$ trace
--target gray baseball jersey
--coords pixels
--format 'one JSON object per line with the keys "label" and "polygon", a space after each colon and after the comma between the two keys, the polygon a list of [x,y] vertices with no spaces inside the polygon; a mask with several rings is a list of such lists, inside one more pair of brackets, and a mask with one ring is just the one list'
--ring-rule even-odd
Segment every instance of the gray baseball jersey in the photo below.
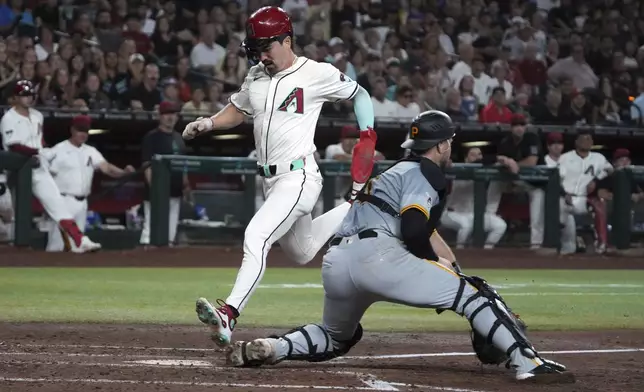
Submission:
{"label": "gray baseball jersey", "polygon": [[[429,183],[422,173],[418,161],[401,161],[381,174],[371,179],[365,187],[364,192],[379,198],[395,209],[396,213],[401,214],[412,207],[421,211],[429,218],[430,210],[440,202],[438,193]],[[369,203],[355,202],[345,218],[337,235],[341,237],[347,237],[358,233],[366,229],[371,229],[396,238],[401,238],[400,225],[400,219],[393,216],[381,210],[373,204]]]}

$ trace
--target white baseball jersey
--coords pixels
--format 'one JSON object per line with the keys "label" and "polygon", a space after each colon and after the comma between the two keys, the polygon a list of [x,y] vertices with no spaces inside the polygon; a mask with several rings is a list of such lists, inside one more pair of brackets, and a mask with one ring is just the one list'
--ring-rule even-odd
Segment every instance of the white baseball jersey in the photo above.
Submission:
{"label": "white baseball jersey", "polygon": [[49,165],[49,169],[60,191],[59,193],[73,196],[86,197],[90,194],[94,173],[105,160],[103,156],[96,148],[83,144],[79,148],[67,140],[56,144],[51,150],[51,157]]}
{"label": "white baseball jersey", "polygon": [[0,131],[2,135],[3,147],[6,151],[10,145],[21,145],[38,150],[42,149],[43,145],[43,116],[37,109],[29,108],[29,117],[21,115],[14,108],[10,108],[4,115],[0,121]]}
{"label": "white baseball jersey", "polygon": [[446,208],[463,213],[472,213],[474,210],[474,181],[470,180],[454,180],[452,183],[452,189],[447,199]]}
{"label": "white baseball jersey", "polygon": [[565,192],[577,196],[585,196],[587,192],[586,186],[595,179],[604,179],[607,175],[606,170],[613,167],[602,154],[594,152],[590,152],[588,156],[584,158],[580,157],[575,150],[562,154],[559,160],[559,170]]}
{"label": "white baseball jersey", "polygon": [[240,89],[230,97],[231,104],[245,114],[253,118],[255,143],[258,161],[260,165],[288,162],[308,156],[315,152],[314,135],[320,112],[324,103],[353,98],[358,91],[359,85],[330,64],[322,63],[303,57],[298,57],[291,67],[271,77],[264,69],[264,65],[260,64],[251,68]]}
{"label": "white baseball jersey", "polygon": [[545,155],[544,160],[546,166],[549,167],[555,167],[559,166],[559,161],[554,160],[550,155]]}

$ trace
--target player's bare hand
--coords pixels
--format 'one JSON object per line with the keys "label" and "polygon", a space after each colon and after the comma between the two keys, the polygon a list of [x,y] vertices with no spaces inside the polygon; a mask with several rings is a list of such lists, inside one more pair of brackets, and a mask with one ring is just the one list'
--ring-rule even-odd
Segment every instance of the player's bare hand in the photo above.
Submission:
{"label": "player's bare hand", "polygon": [[572,196],[570,194],[566,194],[564,198],[566,204],[572,206],[573,202],[572,204]]}
{"label": "player's bare hand", "polygon": [[133,166],[129,165],[127,165],[124,169],[125,172],[128,173],[134,173],[136,170]]}
{"label": "player's bare hand", "polygon": [[631,195],[631,199],[633,203],[637,203],[641,201],[643,195],[640,193],[635,193]]}
{"label": "player's bare hand", "polygon": [[206,132],[212,130],[213,124],[212,120],[208,117],[204,118],[205,117],[199,117],[194,121],[187,124],[183,132],[182,137],[187,140],[191,140],[201,133]]}

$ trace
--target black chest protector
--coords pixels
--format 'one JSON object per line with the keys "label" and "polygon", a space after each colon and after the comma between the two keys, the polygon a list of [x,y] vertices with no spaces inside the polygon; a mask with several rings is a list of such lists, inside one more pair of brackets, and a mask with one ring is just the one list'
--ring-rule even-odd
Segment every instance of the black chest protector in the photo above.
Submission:
{"label": "black chest protector", "polygon": [[[440,202],[431,208],[429,219],[427,223],[429,234],[438,227],[439,222],[446,204],[447,184],[446,178],[441,168],[429,159],[416,156],[412,156],[398,161],[393,165],[384,171],[381,175],[401,162],[418,162],[420,165],[421,172],[426,180],[438,194]],[[388,214],[396,218],[400,218],[400,214],[397,210],[384,200],[374,195],[364,193],[365,186],[357,195],[356,200],[372,204],[378,208],[383,212]]]}

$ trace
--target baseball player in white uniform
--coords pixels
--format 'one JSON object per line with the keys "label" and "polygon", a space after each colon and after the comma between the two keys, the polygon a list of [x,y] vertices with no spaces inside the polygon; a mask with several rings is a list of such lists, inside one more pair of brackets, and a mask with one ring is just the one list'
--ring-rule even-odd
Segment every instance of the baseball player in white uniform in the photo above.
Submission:
{"label": "baseball player in white uniform", "polygon": [[[546,138],[547,150],[547,154],[543,156],[542,160],[538,163],[550,167],[558,167],[560,158],[563,152],[564,146],[562,133],[554,132],[548,134]],[[532,249],[543,252],[556,252],[556,250],[546,249],[541,248],[544,236],[544,225],[545,215],[542,213],[536,213],[534,218],[531,218]],[[531,212],[540,209],[544,212],[545,204],[545,190],[542,188],[533,188],[531,200]]]}
{"label": "baseball player in white uniform", "polygon": [[13,239],[14,229],[13,230],[14,215],[11,192],[10,191],[7,184],[7,178],[6,173],[0,171],[0,241],[10,241]]}
{"label": "baseball player in white uniform", "polygon": [[[135,171],[134,167],[128,166],[123,170],[109,163],[97,149],[86,144],[91,123],[91,117],[80,115],[72,118],[70,138],[55,145],[50,152],[49,170],[63,198],[67,208],[80,230],[84,233],[87,219],[88,203],[87,199],[91,191],[94,172],[98,170],[111,177],[118,178]],[[65,250],[73,250],[74,244],[70,242],[67,236],[53,221],[48,234],[48,240],[46,250],[50,252],[59,252]]]}
{"label": "baseball player in white uniform", "polygon": [[[266,198],[264,194],[264,184],[263,177],[259,175],[255,176],[256,182],[255,209],[256,213],[261,207],[263,205]],[[323,206],[321,200],[318,200],[312,214],[314,218],[323,214]],[[256,160],[258,159],[257,150],[252,150],[249,154],[247,158]],[[314,155],[316,162],[319,162],[321,158],[320,157],[316,150]]]}
{"label": "baseball player in white uniform", "polygon": [[575,215],[591,213],[593,217],[596,243],[595,247],[596,253],[604,253],[607,245],[607,232],[606,209],[603,201],[596,196],[596,181],[604,178],[613,172],[613,167],[602,154],[591,151],[593,140],[591,134],[586,132],[580,132],[575,141],[575,149],[563,154],[559,160],[559,167],[563,191],[560,205],[561,221],[564,226],[561,241],[561,254],[570,254],[576,252],[576,232]]}
{"label": "baseball player in white uniform", "polygon": [[322,178],[314,158],[314,133],[322,106],[326,101],[353,100],[356,117],[361,130],[359,143],[354,147],[351,168],[354,197],[368,179],[373,168],[376,137],[372,102],[366,90],[331,65],[295,55],[292,49],[293,31],[289,16],[279,7],[262,7],[249,17],[246,27],[247,36],[243,44],[249,60],[254,63],[240,89],[230,97],[230,103],[213,117],[200,119],[187,125],[183,135],[187,140],[206,131],[231,128],[241,123],[246,115],[253,118],[259,173],[264,179],[265,202],[246,228],[243,248],[244,256],[234,287],[226,301],[217,300],[220,306],[216,308],[204,298],[197,300],[197,312],[200,320],[211,327],[213,340],[220,346],[228,345],[238,317],[261,280],[265,270],[267,254],[273,243],[279,240],[282,248],[298,264],[307,264],[335,232],[350,208],[350,202],[344,203],[313,220],[311,215],[322,188]]}
{"label": "baseball player in white uniform", "polygon": [[68,210],[65,202],[48,170],[48,164],[51,157],[50,150],[44,148],[43,133],[43,117],[41,113],[31,107],[34,100],[35,90],[33,84],[27,80],[21,80],[15,83],[12,108],[5,113],[0,122],[0,130],[2,134],[4,149],[32,157],[38,160],[39,166],[33,170],[32,181],[32,191],[41,203],[46,212],[73,241],[75,246],[72,250],[76,253],[82,253],[99,250],[101,246],[84,236]]}
{"label": "baseball player in white uniform", "polygon": [[[472,233],[474,218],[474,181],[470,180],[454,180],[452,184],[452,188],[447,202],[446,209],[441,218],[441,224],[448,228],[457,231],[457,248],[464,248]],[[487,207],[484,217],[484,229],[488,233],[484,248],[492,250],[502,237],[507,229],[507,224],[501,217],[496,214],[496,210],[491,210],[497,206],[493,205]],[[469,149],[464,163],[471,163],[482,162],[483,158],[482,151],[478,148],[474,147]]]}

